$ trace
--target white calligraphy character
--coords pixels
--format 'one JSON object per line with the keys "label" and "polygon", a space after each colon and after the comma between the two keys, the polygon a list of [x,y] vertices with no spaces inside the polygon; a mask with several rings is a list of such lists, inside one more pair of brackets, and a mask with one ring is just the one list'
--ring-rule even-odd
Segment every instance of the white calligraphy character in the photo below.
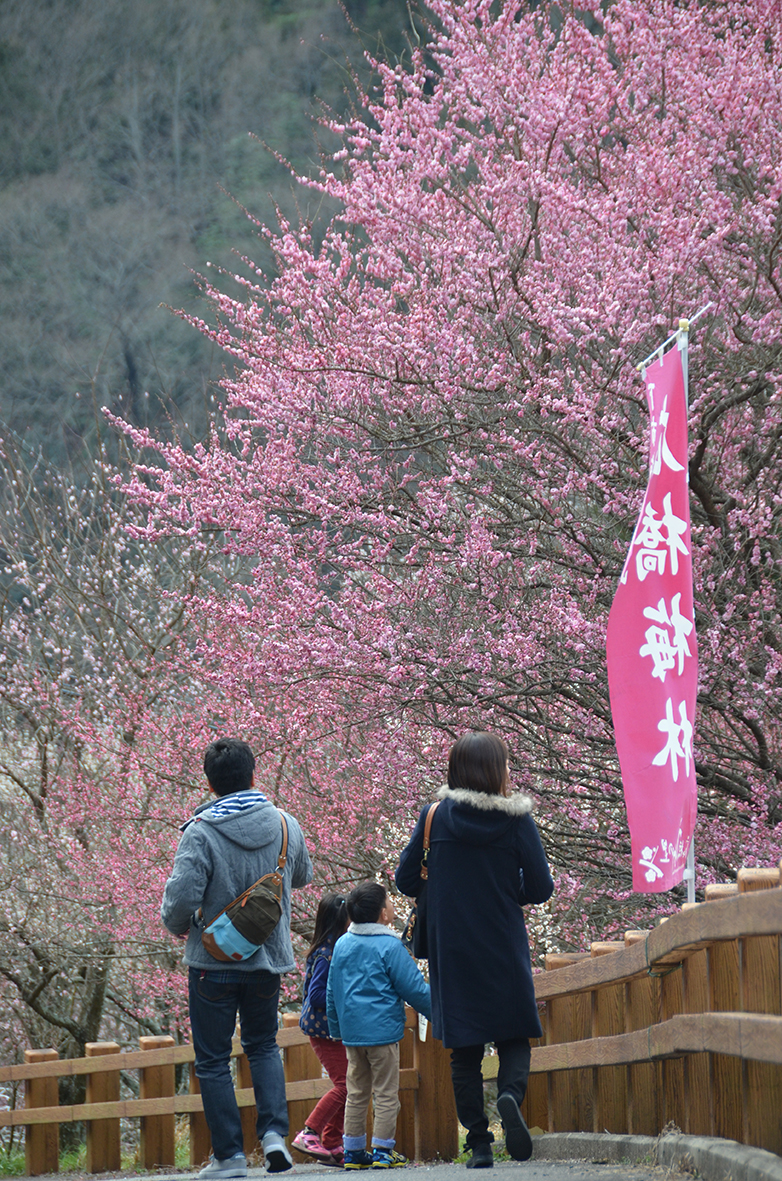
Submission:
{"label": "white calligraphy character", "polygon": [[666,556],[670,554],[671,570],[673,574],[678,574],[678,557],[680,552],[685,555],[689,552],[681,539],[687,528],[687,523],[672,512],[671,495],[669,491],[663,499],[663,517],[658,520],[652,504],[646,505],[640,528],[632,544],[642,546],[636,556],[636,568],[639,580],[643,582],[649,572],[665,573]]}
{"label": "white calligraphy character", "polygon": [[662,766],[670,759],[673,782],[678,782],[678,759],[684,759],[686,776],[690,775],[690,760],[692,756],[692,741],[693,727],[687,716],[686,702],[682,701],[679,705],[679,722],[674,721],[672,698],[666,700],[666,717],[658,722],[658,729],[667,735],[665,746],[652,758],[653,765]]}
{"label": "white calligraphy character", "polygon": [[[678,662],[678,675],[683,674],[684,658],[691,655],[687,640],[694,627],[693,621],[682,615],[679,608],[682,593],[678,593],[672,597],[669,614],[664,598],[660,599],[655,610],[652,606],[644,608],[644,616],[658,626],[647,628],[645,635],[646,643],[638,650],[641,656],[651,656],[653,663],[653,676],[658,678],[664,683],[667,672],[673,669]],[[673,637],[669,632],[669,628],[673,628]]]}
{"label": "white calligraphy character", "polygon": [[667,427],[670,415],[667,410],[667,394],[663,401],[663,405],[658,424],[652,419],[650,449],[650,465],[652,473],[656,475],[660,473],[663,462],[671,470],[676,472],[684,470],[683,465],[678,462],[669,449],[667,441]]}

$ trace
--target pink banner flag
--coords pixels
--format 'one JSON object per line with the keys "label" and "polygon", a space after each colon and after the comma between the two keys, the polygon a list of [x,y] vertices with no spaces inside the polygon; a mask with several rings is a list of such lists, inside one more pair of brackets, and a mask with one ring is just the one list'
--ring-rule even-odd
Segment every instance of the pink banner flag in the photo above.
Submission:
{"label": "pink banner flag", "polygon": [[631,836],[634,891],[661,892],[681,882],[696,819],[697,798],[693,743],[697,680],[697,654],[694,612],[688,481],[688,435],[684,378],[680,351],[677,345],[647,368],[645,376],[650,419],[649,483],[608,621],[607,650],[610,698]]}

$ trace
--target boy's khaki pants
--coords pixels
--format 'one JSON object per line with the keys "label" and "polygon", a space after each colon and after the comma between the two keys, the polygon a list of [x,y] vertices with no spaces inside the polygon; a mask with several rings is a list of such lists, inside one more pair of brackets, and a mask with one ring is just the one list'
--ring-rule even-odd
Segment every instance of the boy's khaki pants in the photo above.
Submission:
{"label": "boy's khaki pants", "polygon": [[397,1116],[400,1108],[399,1093],[399,1042],[387,1045],[369,1046],[345,1046],[348,1059],[347,1082],[347,1097],[345,1110],[344,1133],[347,1138],[365,1136],[369,1103],[374,1093],[373,1142],[391,1142],[395,1140]]}

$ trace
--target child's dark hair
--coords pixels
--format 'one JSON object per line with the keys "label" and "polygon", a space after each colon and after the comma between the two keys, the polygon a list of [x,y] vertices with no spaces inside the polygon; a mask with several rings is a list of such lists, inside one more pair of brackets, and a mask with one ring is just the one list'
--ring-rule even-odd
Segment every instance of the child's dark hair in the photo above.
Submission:
{"label": "child's dark hair", "polygon": [[223,738],[215,741],[207,748],[204,758],[204,771],[212,789],[220,797],[251,788],[255,765],[255,758],[249,745],[241,740],[233,738]]}
{"label": "child's dark hair", "polygon": [[381,912],[387,903],[387,893],[386,888],[377,882],[365,881],[356,886],[349,894],[347,900],[347,910],[351,921],[355,923],[377,923]]}
{"label": "child's dark hair", "polygon": [[335,893],[325,893],[322,898],[317,910],[313,935],[311,944],[306,954],[306,959],[316,950],[328,941],[335,940],[346,931],[348,923],[348,913],[346,899],[342,896]]}

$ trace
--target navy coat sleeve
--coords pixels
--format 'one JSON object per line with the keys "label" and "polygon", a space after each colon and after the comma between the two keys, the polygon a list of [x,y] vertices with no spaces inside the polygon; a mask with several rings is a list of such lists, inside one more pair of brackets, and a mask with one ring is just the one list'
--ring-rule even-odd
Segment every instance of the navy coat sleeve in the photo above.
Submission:
{"label": "navy coat sleeve", "polygon": [[318,955],[315,961],[308,990],[308,996],[311,1006],[317,1009],[326,1010],[326,1003],[327,982],[330,964],[330,958],[324,955]]}
{"label": "navy coat sleeve", "polygon": [[418,821],[408,844],[401,854],[400,861],[395,874],[395,882],[400,893],[409,897],[417,897],[423,883],[420,875],[421,863],[423,855],[423,846],[426,816],[429,805],[420,814]]}
{"label": "navy coat sleeve", "polygon": [[518,850],[519,860],[524,867],[520,872],[519,903],[522,905],[546,902],[554,892],[554,885],[546,858],[535,823],[531,816],[527,815],[523,817],[518,827]]}

